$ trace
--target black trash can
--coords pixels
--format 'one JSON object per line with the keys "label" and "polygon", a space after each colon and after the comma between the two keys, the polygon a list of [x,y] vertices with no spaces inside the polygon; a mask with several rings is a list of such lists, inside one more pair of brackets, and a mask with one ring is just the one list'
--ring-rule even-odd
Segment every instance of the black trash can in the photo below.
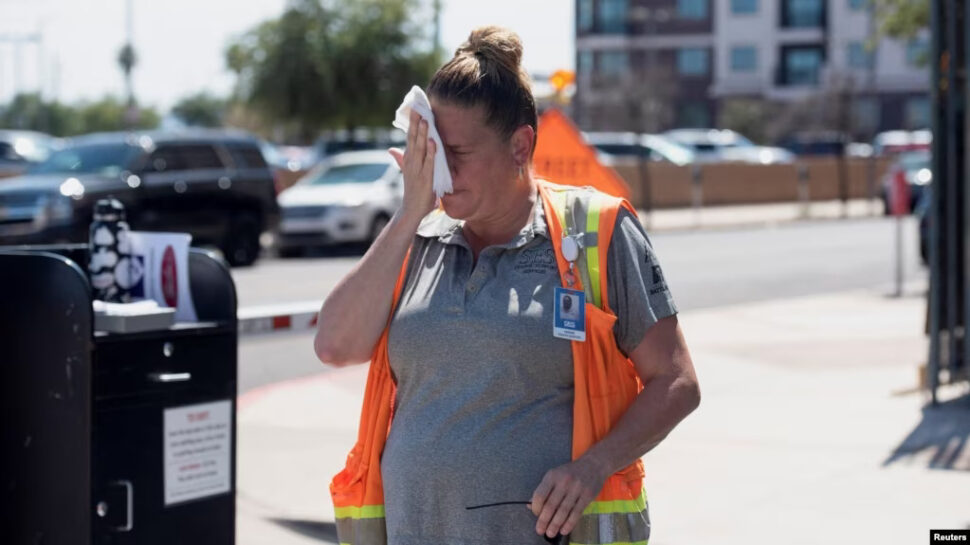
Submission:
{"label": "black trash can", "polygon": [[1,544],[185,544],[227,545],[234,543],[237,356],[236,292],[228,269],[222,259],[196,248],[189,250],[189,281],[198,321],[140,333],[108,333],[94,330],[91,291],[86,274],[88,253],[86,245],[0,248],[0,400],[3,416],[0,475]]}

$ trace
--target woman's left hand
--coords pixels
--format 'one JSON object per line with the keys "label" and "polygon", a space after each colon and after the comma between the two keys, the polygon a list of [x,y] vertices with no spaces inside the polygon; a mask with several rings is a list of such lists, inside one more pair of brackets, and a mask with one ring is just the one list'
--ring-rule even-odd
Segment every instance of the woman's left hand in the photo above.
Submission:
{"label": "woman's left hand", "polygon": [[581,457],[576,460],[548,471],[534,492],[531,501],[531,510],[538,518],[536,532],[552,538],[557,534],[566,535],[573,530],[584,510],[598,495],[608,475],[603,465],[588,457]]}

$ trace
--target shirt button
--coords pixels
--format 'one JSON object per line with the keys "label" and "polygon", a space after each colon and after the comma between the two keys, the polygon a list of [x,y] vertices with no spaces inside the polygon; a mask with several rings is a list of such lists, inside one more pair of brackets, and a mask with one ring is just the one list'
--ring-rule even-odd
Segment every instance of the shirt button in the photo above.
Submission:
{"label": "shirt button", "polygon": [[477,286],[473,284],[468,287],[469,292],[470,291],[473,292],[477,290]]}

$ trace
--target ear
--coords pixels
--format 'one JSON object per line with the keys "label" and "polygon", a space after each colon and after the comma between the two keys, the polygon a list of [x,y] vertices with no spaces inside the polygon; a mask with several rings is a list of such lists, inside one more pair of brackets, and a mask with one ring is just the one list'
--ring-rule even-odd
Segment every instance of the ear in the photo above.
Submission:
{"label": "ear", "polygon": [[528,125],[522,125],[512,134],[511,143],[513,158],[517,165],[526,165],[529,161],[536,135],[534,129]]}

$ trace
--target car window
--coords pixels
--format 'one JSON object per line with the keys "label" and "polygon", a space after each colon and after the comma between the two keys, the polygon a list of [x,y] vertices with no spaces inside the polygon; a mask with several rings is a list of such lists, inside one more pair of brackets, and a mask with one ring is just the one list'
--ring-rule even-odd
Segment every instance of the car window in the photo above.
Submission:
{"label": "car window", "polygon": [[177,148],[186,169],[209,169],[224,168],[225,166],[214,147],[208,144],[191,144],[179,146]]}
{"label": "car window", "polygon": [[255,146],[233,146],[232,151],[234,157],[241,167],[250,168],[265,168],[268,166],[263,154],[260,149]]}
{"label": "car window", "polygon": [[17,154],[12,145],[6,142],[0,142],[0,160],[7,161],[23,161],[24,159],[18,154]]}
{"label": "car window", "polygon": [[153,172],[165,172],[185,170],[185,163],[175,147],[170,145],[160,145],[151,155],[148,162],[147,170]]}
{"label": "car window", "polygon": [[645,154],[649,151],[634,144],[625,144],[617,143],[615,144],[598,144],[594,145],[595,148],[602,152],[613,155],[626,156],[636,156],[639,154]]}
{"label": "car window", "polygon": [[119,174],[122,170],[129,168],[132,161],[143,153],[142,148],[122,143],[116,144],[84,144],[63,149],[55,152],[45,161],[29,170],[34,173],[95,173],[111,176]]}
{"label": "car window", "polygon": [[148,169],[155,172],[168,172],[199,169],[224,168],[224,164],[213,146],[206,144],[189,144],[183,145],[161,144],[152,154],[149,160]]}
{"label": "car window", "polygon": [[302,183],[309,185],[325,185],[349,183],[364,183],[376,181],[386,173],[389,167],[388,163],[359,163],[324,168],[307,176]]}

